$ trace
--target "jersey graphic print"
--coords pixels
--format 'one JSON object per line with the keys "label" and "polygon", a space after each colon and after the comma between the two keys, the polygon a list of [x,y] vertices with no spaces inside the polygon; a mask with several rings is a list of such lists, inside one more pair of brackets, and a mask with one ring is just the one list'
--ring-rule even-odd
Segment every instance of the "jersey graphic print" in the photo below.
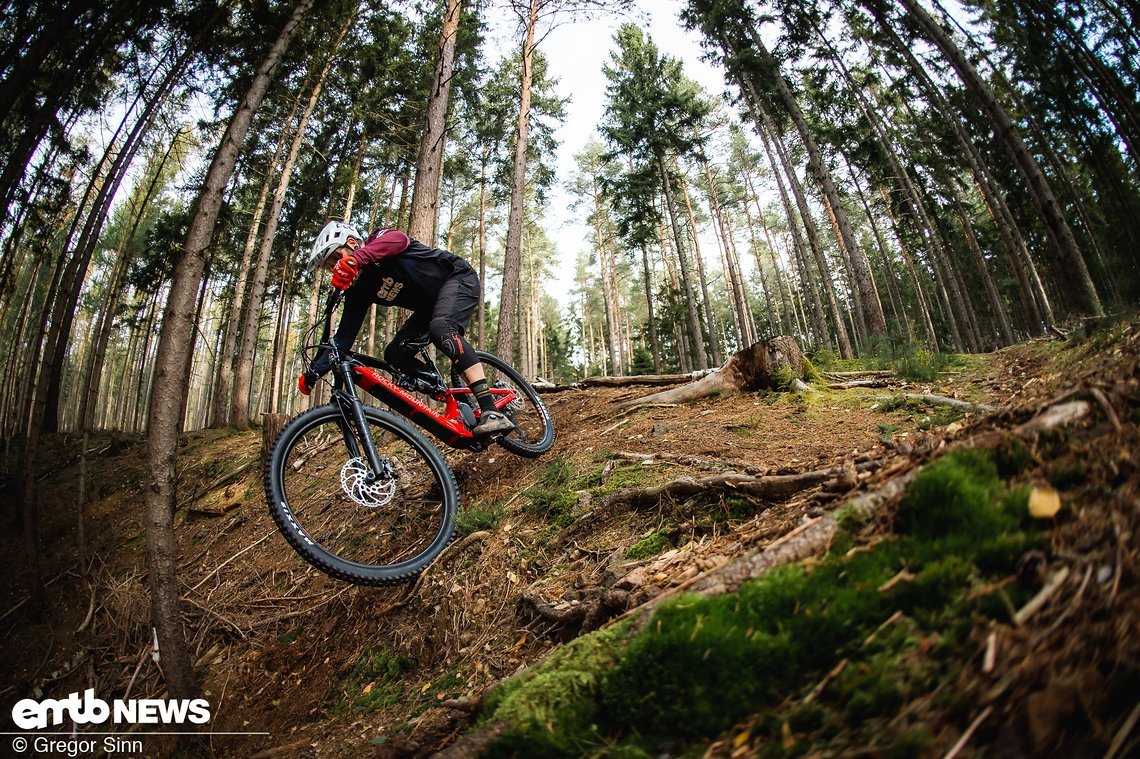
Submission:
{"label": "jersey graphic print", "polygon": [[402,282],[398,282],[391,277],[385,277],[382,281],[381,286],[377,293],[376,298],[390,302],[393,301],[404,285]]}

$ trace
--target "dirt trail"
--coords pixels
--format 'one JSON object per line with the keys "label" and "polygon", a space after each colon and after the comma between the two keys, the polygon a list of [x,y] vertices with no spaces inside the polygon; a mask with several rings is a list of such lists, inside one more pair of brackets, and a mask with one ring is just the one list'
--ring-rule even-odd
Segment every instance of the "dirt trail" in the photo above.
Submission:
{"label": "dirt trail", "polygon": [[[907,393],[933,393],[1015,408],[1057,397],[1083,376],[1102,376],[1117,403],[1135,403],[1137,329],[1133,326],[1105,346],[1091,342],[1065,353],[1056,344],[1034,343],[959,364],[935,383],[890,383],[889,387],[739,395],[673,407],[614,413],[613,405],[653,389],[597,388],[546,395],[560,435],[554,451],[532,463],[500,450],[449,456],[462,490],[461,537],[414,586],[374,589],[345,586],[313,571],[289,551],[263,507],[258,468],[259,434],[197,433],[189,436],[180,458],[180,527],[187,621],[213,717],[213,731],[253,731],[269,735],[213,737],[208,746],[219,755],[248,756],[276,747],[298,756],[425,755],[444,746],[467,728],[480,698],[495,683],[540,661],[561,644],[624,610],[781,537],[907,461],[922,461],[950,440],[972,433],[982,415],[904,398]],[[47,621],[27,620],[18,605],[23,594],[17,582],[0,589],[4,647],[2,702],[13,702],[37,687],[57,696],[96,685],[103,696],[159,696],[162,682],[151,659],[138,471],[141,441],[97,438],[90,478],[94,595],[79,580],[74,568],[74,438],[53,439],[55,468],[44,476],[46,565],[57,572]],[[721,489],[679,502],[666,499],[643,509],[626,507],[621,494],[685,477],[697,478],[743,470],[754,476],[791,474],[834,469],[822,483],[787,497],[764,499]],[[4,536],[4,570],[19,578],[19,553],[13,536]],[[605,593],[620,586],[625,596],[607,610]],[[1135,493],[1134,464],[1125,477]],[[163,745],[149,737],[148,752]]]}

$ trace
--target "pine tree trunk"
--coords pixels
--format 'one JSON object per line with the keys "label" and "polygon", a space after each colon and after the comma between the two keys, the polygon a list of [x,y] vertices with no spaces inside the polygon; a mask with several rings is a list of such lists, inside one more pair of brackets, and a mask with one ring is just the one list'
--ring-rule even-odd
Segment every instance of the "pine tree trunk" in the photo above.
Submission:
{"label": "pine tree trunk", "polygon": [[896,51],[904,56],[912,73],[923,85],[924,93],[945,122],[951,129],[969,164],[980,193],[994,222],[1008,255],[1011,267],[1019,286],[1019,293],[1029,324],[1031,334],[1040,333],[1044,326],[1021,259],[1028,259],[1028,252],[1018,226],[984,159],[943,96],[940,90],[906,44],[900,39],[895,31],[881,16],[877,15],[880,24],[887,33]]}
{"label": "pine tree trunk", "polygon": [[[795,199],[819,276],[820,283],[824,291],[835,328],[841,358],[850,358],[854,355],[849,335],[830,270],[816,226],[799,179],[788,159],[782,140],[772,132],[771,139],[775,146],[779,161],[774,170],[783,172],[787,179]],[[805,268],[810,268],[805,262]]]}
{"label": "pine tree trunk", "polygon": [[[486,282],[486,199],[487,177],[490,147],[485,143],[482,148],[479,200],[478,239],[478,269],[481,286]],[[481,293],[478,305],[478,350],[485,350],[486,340],[485,307],[486,297]]]}
{"label": "pine tree trunk", "polygon": [[687,186],[687,179],[682,171],[678,157],[674,153],[673,162],[678,175],[685,200],[688,220],[694,247],[694,259],[697,265],[707,332],[710,340],[709,346],[713,364],[718,366],[723,363],[720,352],[716,321],[711,305],[704,265],[699,243],[699,236],[692,205]]}
{"label": "pine tree trunk", "polygon": [[1083,256],[1047,179],[1023,141],[1019,131],[978,72],[941,26],[914,0],[899,0],[911,18],[919,24],[925,33],[951,64],[965,85],[973,100],[980,105],[992,121],[994,129],[1025,182],[1034,203],[1049,233],[1068,282],[1068,289],[1081,311],[1091,315],[1103,315],[1103,309]]}
{"label": "pine tree trunk", "polygon": [[648,320],[652,354],[655,374],[660,374],[662,370],[661,363],[661,350],[658,336],[654,306],[652,269],[650,264],[647,247],[643,241],[641,246],[644,282],[646,296]]}
{"label": "pine tree trunk", "polygon": [[909,343],[914,341],[914,334],[912,322],[906,309],[901,306],[902,298],[898,290],[888,248],[883,238],[869,203],[859,181],[854,168],[845,156],[845,162],[848,168],[853,184],[870,226],[882,259],[883,269],[886,279],[891,310],[896,323],[904,325]]}
{"label": "pine tree trunk", "polygon": [[242,317],[241,340],[235,372],[230,418],[230,424],[237,429],[247,429],[251,418],[249,385],[258,335],[258,326],[270,256],[282,209],[309,122],[318,102],[337,50],[349,28],[347,22],[342,28],[329,53],[323,69],[318,75],[307,103],[297,126],[275,191],[267,213],[266,222],[250,283],[250,290]]}
{"label": "pine tree trunk", "polygon": [[[346,200],[344,213],[342,219],[346,224],[350,221],[354,207],[354,203],[366,146],[367,146],[367,131],[362,128],[361,138],[357,150],[349,186],[348,194]],[[368,227],[370,232],[372,228],[372,219],[370,218]],[[373,203],[373,212],[375,209],[375,203]],[[383,177],[380,184],[383,185]]]}
{"label": "pine tree trunk", "polygon": [[657,161],[664,188],[664,203],[672,229],[678,260],[683,298],[689,321],[690,338],[693,350],[692,358],[699,370],[708,369],[708,359],[702,334],[702,328],[691,286],[691,280],[684,252],[680,228],[673,206],[674,202],[672,184],[669,171],[663,155],[657,155]]}
{"label": "pine tree trunk", "polygon": [[841,251],[849,264],[854,285],[853,294],[858,297],[859,310],[856,315],[856,321],[862,331],[875,336],[886,334],[885,318],[875,296],[870,280],[870,274],[858,249],[853,232],[845,212],[834,181],[811,131],[775,60],[768,51],[756,30],[748,27],[754,50],[771,67],[772,79],[786,108],[793,119],[809,158],[809,165],[821,185],[828,210],[835,228]]}
{"label": "pine tree trunk", "polygon": [[[51,361],[47,381],[43,423],[46,431],[56,431],[65,358],[73,321],[90,260],[95,250],[112,201],[142,143],[143,137],[156,118],[159,110],[185,71],[196,50],[193,42],[171,66],[161,79],[120,148],[93,203],[72,257],[72,263],[63,280],[63,289],[56,296],[56,312],[52,319],[60,321],[59,342],[51,347],[45,355]],[[150,76],[157,75],[157,68]]]}
{"label": "pine tree trunk", "polygon": [[[243,315],[248,280],[251,268],[254,264],[253,252],[261,231],[261,222],[268,199],[269,191],[281,154],[284,150],[287,139],[287,131],[283,130],[272,159],[269,163],[253,213],[242,256],[237,263],[237,276],[229,308],[229,316],[226,323],[219,369],[215,379],[214,401],[212,405],[210,427],[226,427],[230,421],[230,406],[234,381],[234,373],[239,361],[238,349],[239,325]],[[295,108],[286,123],[290,123],[295,113]],[[295,107],[299,107],[299,98],[295,103]]]}
{"label": "pine tree trunk", "polygon": [[[778,283],[779,306],[772,298],[772,288],[764,266],[761,253],[762,247],[760,240],[756,237],[755,226],[749,205],[751,200],[756,200],[753,193],[751,176],[746,173],[744,175],[746,191],[753,196],[750,200],[747,194],[743,200],[743,206],[746,224],[748,229],[750,246],[752,251],[761,285],[769,313],[769,323],[771,332],[788,333],[788,329],[785,322],[784,303],[784,295],[782,283]],[[778,270],[773,274],[778,277]],[[772,252],[769,243],[769,252]]]}
{"label": "pine tree trunk", "polygon": [[607,340],[607,348],[611,365],[619,366],[618,356],[619,326],[616,322],[616,311],[614,307],[615,294],[610,270],[612,263],[607,253],[606,244],[602,229],[603,213],[599,188],[597,184],[596,169],[591,158],[590,168],[594,209],[595,231],[604,308]]}
{"label": "pine tree trunk", "polygon": [[408,233],[410,237],[425,242],[430,247],[436,244],[438,224],[438,208],[446,133],[446,118],[449,105],[454,56],[459,24],[462,13],[462,0],[440,0],[444,15],[435,66],[432,89],[428,99],[426,121],[419,145]]}
{"label": "pine tree trunk", "polygon": [[193,698],[198,692],[181,618],[177,560],[178,548],[173,529],[175,461],[181,415],[177,412],[189,383],[189,351],[193,336],[196,291],[202,275],[222,198],[253,116],[260,105],[275,71],[313,0],[300,0],[257,72],[229,124],[208,171],[206,180],[193,211],[184,250],[177,261],[159,341],[155,379],[152,387],[147,449],[149,480],[146,486],[146,534],[152,618],[160,648],[168,694],[173,699]]}
{"label": "pine tree trunk", "polygon": [[891,208],[890,200],[885,189],[880,188],[880,193],[885,205],[899,249],[912,284],[919,307],[923,325],[927,335],[927,343],[932,351],[938,352],[940,348],[937,334],[930,311],[929,302],[917,273],[913,260],[902,234],[897,220]]}
{"label": "pine tree trunk", "polygon": [[[134,236],[143,219],[160,181],[165,167],[181,137],[181,131],[172,140],[155,171],[147,189],[137,206],[127,229],[122,236],[105,290],[98,317],[92,331],[92,347],[81,391],[77,415],[77,423],[80,430],[87,432],[92,426],[92,412],[97,400],[98,380],[101,376],[116,309],[119,300],[123,279],[130,261],[124,253],[126,245]],[[85,495],[80,492],[80,504]],[[80,457],[86,456],[84,448]]]}
{"label": "pine tree trunk", "polygon": [[614,296],[613,305],[614,319],[617,324],[618,352],[624,372],[630,367],[632,358],[622,337],[623,307],[623,293],[618,281],[617,263],[618,257],[614,247],[612,236],[608,245],[609,272],[611,281],[610,288]]}
{"label": "pine tree trunk", "polygon": [[508,362],[514,361],[518,327],[516,320],[517,302],[521,270],[522,238],[525,215],[524,203],[533,65],[537,19],[541,0],[530,0],[529,16],[526,25],[521,57],[520,104],[516,127],[508,222],[497,330],[496,353]]}
{"label": "pine tree trunk", "polygon": [[1014,339],[1004,305],[986,265],[985,260],[970,223],[958,199],[954,196],[953,201],[955,213],[960,223],[969,249],[980,274],[987,299],[995,318],[1003,345],[1012,345]]}

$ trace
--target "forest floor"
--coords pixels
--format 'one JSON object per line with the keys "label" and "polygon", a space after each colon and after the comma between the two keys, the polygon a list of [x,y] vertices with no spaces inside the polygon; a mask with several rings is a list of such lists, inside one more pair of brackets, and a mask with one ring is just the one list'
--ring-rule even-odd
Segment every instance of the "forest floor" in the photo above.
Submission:
{"label": "forest floor", "polygon": [[[451,746],[455,755],[739,756],[942,756],[960,743],[962,754],[1126,756],[1140,750],[1140,605],[1137,530],[1140,526],[1140,325],[1135,322],[955,359],[930,382],[905,381],[887,372],[863,375],[877,387],[827,388],[853,378],[836,374],[805,392],[744,393],[677,406],[616,413],[613,405],[655,388],[574,389],[545,395],[559,432],[554,450],[534,462],[501,451],[449,455],[462,492],[459,540],[413,585],[375,589],[345,585],[313,571],[287,547],[266,511],[260,476],[261,432],[208,431],[187,435],[180,453],[178,528],[186,621],[212,717],[204,748],[218,756],[422,756]],[[90,581],[79,576],[75,526],[78,438],[54,436],[41,480],[43,565],[49,576],[50,609],[40,621],[25,614],[19,537],[0,535],[0,568],[9,579],[0,590],[0,701],[5,715],[20,697],[61,697],[91,687],[103,698],[161,698],[164,688],[152,652],[144,550],[142,440],[94,435],[88,464]],[[934,490],[933,503],[969,510],[978,494],[987,504],[976,520],[944,514],[936,536],[915,512],[918,494],[904,495],[906,481]],[[1084,417],[1044,433],[1019,427],[1050,407],[1084,399]],[[770,483],[787,476],[801,484],[777,496],[724,484],[729,471]],[[766,560],[827,526],[832,530],[774,575]],[[697,480],[696,495],[646,497],[645,489],[685,478]],[[1001,407],[993,413],[935,404],[907,394],[933,394]],[[1062,510],[1049,520],[1026,517],[1027,499],[1047,504],[1057,492]],[[874,491],[885,495],[854,520],[840,507]],[[150,735],[146,755],[168,754],[171,739]],[[983,461],[965,449],[997,451]],[[685,633],[668,644],[670,624]]]}

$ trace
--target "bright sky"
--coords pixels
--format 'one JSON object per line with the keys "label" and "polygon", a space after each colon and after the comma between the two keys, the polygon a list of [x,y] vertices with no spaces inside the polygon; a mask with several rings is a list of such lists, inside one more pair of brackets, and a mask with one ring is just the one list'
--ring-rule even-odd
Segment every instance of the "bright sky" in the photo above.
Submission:
{"label": "bright sky", "polygon": [[[557,173],[560,183],[565,181],[576,171],[573,157],[594,136],[604,110],[606,81],[602,69],[615,45],[614,34],[622,22],[631,21],[644,28],[664,53],[682,60],[686,75],[716,95],[724,89],[721,70],[701,60],[700,36],[685,29],[677,18],[682,5],[681,0],[634,0],[641,12],[632,16],[610,15],[597,20],[564,22],[542,41],[541,48],[549,60],[553,74],[559,79],[558,94],[572,98],[567,105],[565,122],[555,135],[560,142],[557,158]],[[573,284],[574,262],[579,253],[592,247],[593,231],[584,221],[584,214],[570,209],[571,197],[560,184],[553,192],[546,212],[547,232],[557,243],[561,259],[555,281],[549,289],[566,307]],[[503,47],[516,37],[515,26],[505,18],[493,33]]]}

